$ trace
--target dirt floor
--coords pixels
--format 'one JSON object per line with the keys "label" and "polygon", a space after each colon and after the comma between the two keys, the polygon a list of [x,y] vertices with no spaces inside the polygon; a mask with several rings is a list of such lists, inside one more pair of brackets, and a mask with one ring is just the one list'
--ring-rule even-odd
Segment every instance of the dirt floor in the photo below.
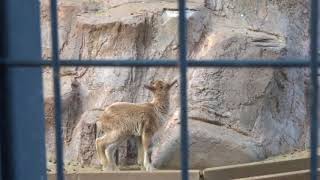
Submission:
{"label": "dirt floor", "polygon": [[[86,166],[79,164],[81,163],[75,162],[68,162],[64,167],[65,173],[94,173],[103,172],[101,166]],[[55,173],[56,169],[56,162],[48,162],[47,167],[47,172],[50,173]],[[140,170],[140,167],[137,165],[134,165],[130,166],[120,167],[120,170]]]}
{"label": "dirt floor", "polygon": [[[71,163],[67,163],[64,168],[65,169],[65,173],[89,173],[87,172],[94,173],[103,172],[100,166],[93,166],[91,167],[80,165],[80,163],[74,162],[69,162]],[[297,158],[310,157],[310,151],[308,150],[298,150],[291,152],[291,153],[279,155],[277,156],[271,157],[263,161],[269,161],[267,162],[295,159]],[[47,168],[47,172],[50,173],[55,173],[56,165],[56,163],[51,161],[52,162],[48,162]],[[140,170],[140,167],[137,165],[131,165],[133,166],[120,167],[120,170]],[[318,154],[320,152],[319,150]]]}

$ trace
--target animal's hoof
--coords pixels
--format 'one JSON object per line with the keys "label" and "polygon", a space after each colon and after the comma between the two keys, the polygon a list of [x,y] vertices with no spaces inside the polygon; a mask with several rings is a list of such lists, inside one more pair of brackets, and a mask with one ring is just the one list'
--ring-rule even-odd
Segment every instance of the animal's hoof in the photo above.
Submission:
{"label": "animal's hoof", "polygon": [[156,168],[155,168],[151,165],[149,165],[145,167],[146,171],[150,172],[156,170]]}

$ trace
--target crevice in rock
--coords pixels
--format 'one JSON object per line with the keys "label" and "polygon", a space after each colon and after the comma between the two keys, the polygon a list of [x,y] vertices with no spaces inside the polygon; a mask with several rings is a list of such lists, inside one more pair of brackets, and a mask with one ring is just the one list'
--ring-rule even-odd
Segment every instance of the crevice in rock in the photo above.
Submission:
{"label": "crevice in rock", "polygon": [[[230,125],[223,123],[224,122],[209,119],[197,117],[191,116],[193,117],[188,117],[192,120],[198,121],[214,125],[218,126],[222,126],[235,131],[236,132],[245,136],[249,136],[250,135],[246,132],[239,129],[235,128]],[[180,122],[177,123],[180,124]]]}

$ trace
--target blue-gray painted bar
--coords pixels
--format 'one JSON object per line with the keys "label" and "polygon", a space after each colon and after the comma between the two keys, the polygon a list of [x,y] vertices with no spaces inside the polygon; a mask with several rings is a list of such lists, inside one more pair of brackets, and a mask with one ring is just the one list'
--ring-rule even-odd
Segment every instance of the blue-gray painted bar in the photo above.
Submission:
{"label": "blue-gray painted bar", "polygon": [[[7,72],[5,65],[0,65],[0,180],[5,180],[3,179],[4,173],[2,173],[2,171],[5,166],[1,165],[4,163],[2,156],[3,158],[4,148],[4,143],[3,145],[4,140],[3,138],[5,135],[3,129],[5,128],[6,114],[7,109],[6,104],[6,82],[6,70]],[[1,39],[0,42],[1,44],[3,39]],[[0,51],[2,46],[3,45],[0,45]],[[1,57],[1,52],[0,55]]]}
{"label": "blue-gray painted bar", "polygon": [[[5,125],[6,115],[6,87],[6,69],[6,65],[0,65],[0,180],[3,180],[4,173],[3,175],[2,170],[5,167],[1,165],[4,163],[2,156],[3,156],[3,148],[4,150],[3,141],[4,133],[2,129],[4,129]],[[4,59],[7,56],[7,38],[6,40],[7,35],[6,28],[0,28],[0,58],[4,58],[0,59],[0,61],[4,61]],[[4,27],[6,23],[6,16],[5,1],[0,1],[0,27]]]}
{"label": "blue-gray painted bar", "polygon": [[60,81],[60,72],[59,51],[58,27],[57,6],[57,0],[51,0],[51,28],[52,50],[52,56],[53,78],[54,93],[55,107],[55,127],[56,151],[56,158],[57,162],[56,166],[57,172],[57,180],[64,180],[64,174],[63,169],[64,164],[63,155],[63,144],[62,129],[61,124],[62,126],[61,103]]}
{"label": "blue-gray painted bar", "polygon": [[188,119],[187,110],[188,112],[187,101],[187,65],[187,24],[185,11],[186,7],[186,3],[185,0],[179,0],[179,59],[178,63],[180,68],[180,117],[181,121],[180,136],[181,141],[180,145],[181,157],[181,173],[182,180],[188,180],[189,178],[188,174],[189,164],[189,157],[188,146],[189,148],[188,139]]}
{"label": "blue-gray painted bar", "polygon": [[311,74],[312,91],[311,112],[311,123],[310,127],[311,152],[311,179],[313,180],[317,180],[317,163],[318,155],[317,157],[318,141],[318,111],[317,113],[318,107],[318,76],[317,78],[318,70],[317,52],[318,40],[318,13],[318,0],[312,0],[311,3],[311,8],[310,33],[311,63],[310,62]]}
{"label": "blue-gray painted bar", "polygon": [[[0,131],[1,135],[1,151],[2,175],[3,180],[46,180],[45,140],[45,132],[43,104],[42,76],[41,67],[21,67],[11,68],[1,65],[1,82],[5,89],[1,90],[5,95],[5,106],[5,117],[1,119],[2,123]],[[2,0],[0,4],[5,3],[2,14],[1,21],[4,19],[6,22],[4,26],[1,22],[1,50],[0,57],[12,63],[17,59],[21,59],[21,62],[33,61],[41,58],[40,16],[40,7],[39,0]]]}
{"label": "blue-gray painted bar", "polygon": [[[250,59],[237,60],[219,59],[216,60],[188,60],[187,63],[189,67],[197,68],[198,67],[202,68],[211,67],[219,67],[242,68],[266,68],[270,67],[275,68],[281,68],[285,67],[290,68],[295,68],[310,67],[310,61],[303,59],[283,59],[279,60],[269,59],[262,59],[258,60]],[[114,67],[112,66],[127,67],[178,67],[178,61],[172,60],[81,60],[83,61],[75,60],[60,60],[60,66],[87,66],[98,67],[107,66]],[[27,62],[19,60],[15,61],[0,61],[0,64],[6,65],[9,67],[31,67],[48,66],[52,66],[52,61],[47,60],[29,61],[25,61]]]}

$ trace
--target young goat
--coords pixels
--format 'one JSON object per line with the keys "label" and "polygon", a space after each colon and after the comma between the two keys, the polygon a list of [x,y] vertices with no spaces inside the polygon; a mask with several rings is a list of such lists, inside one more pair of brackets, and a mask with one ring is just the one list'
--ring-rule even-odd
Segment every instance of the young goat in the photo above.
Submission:
{"label": "young goat", "polygon": [[[135,136],[139,137],[138,144],[138,161],[143,162],[143,165],[148,172],[154,169],[150,161],[150,157],[148,152],[152,137],[159,128],[163,119],[167,115],[169,108],[169,89],[178,81],[176,80],[171,83],[167,83],[160,80],[153,82],[149,85],[145,85],[145,88],[149,90],[153,93],[153,100],[148,103],[137,104],[124,102],[117,102],[107,107],[104,111],[101,117],[96,123],[97,129],[102,131],[105,134],[101,137],[96,139],[96,148],[99,158],[104,170],[118,170],[114,157],[114,151],[120,144],[122,142],[130,137]],[[105,155],[105,149],[107,150]]]}

